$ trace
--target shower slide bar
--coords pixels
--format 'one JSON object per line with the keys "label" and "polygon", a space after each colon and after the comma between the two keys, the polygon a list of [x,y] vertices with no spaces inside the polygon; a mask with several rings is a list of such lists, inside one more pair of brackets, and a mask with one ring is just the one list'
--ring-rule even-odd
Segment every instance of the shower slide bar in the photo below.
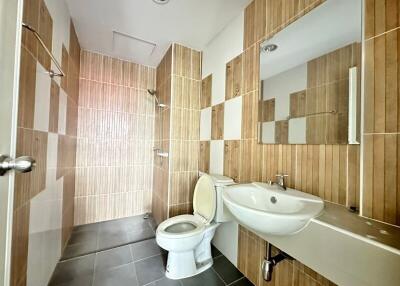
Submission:
{"label": "shower slide bar", "polygon": [[33,34],[39,42],[44,49],[47,54],[48,54],[55,65],[59,72],[58,73],[53,71],[51,68],[49,72],[48,72],[51,78],[56,77],[54,76],[60,77],[64,77],[65,75],[60,65],[57,61],[54,56],[50,51],[45,44],[43,40],[37,31],[31,26],[25,23],[22,23],[22,27],[33,33]]}

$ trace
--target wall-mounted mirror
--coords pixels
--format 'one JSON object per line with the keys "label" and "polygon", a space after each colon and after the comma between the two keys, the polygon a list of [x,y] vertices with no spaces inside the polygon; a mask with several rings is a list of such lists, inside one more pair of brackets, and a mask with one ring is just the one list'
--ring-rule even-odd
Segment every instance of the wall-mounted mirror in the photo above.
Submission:
{"label": "wall-mounted mirror", "polygon": [[260,95],[258,125],[259,142],[267,144],[358,144],[360,135],[361,61],[362,23],[362,0],[327,0],[318,7],[262,43],[260,47]]}

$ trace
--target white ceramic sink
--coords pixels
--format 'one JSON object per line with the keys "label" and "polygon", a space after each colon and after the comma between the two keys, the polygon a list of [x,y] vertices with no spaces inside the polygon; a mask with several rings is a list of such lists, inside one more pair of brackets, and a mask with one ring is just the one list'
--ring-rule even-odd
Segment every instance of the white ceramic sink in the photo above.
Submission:
{"label": "white ceramic sink", "polygon": [[311,219],[316,217],[320,214],[324,207],[324,203],[321,198],[289,188],[285,192],[277,184],[252,183],[250,184],[239,184],[225,187],[223,194],[224,203],[240,224],[262,234],[279,235],[288,235],[297,233],[307,226]]}

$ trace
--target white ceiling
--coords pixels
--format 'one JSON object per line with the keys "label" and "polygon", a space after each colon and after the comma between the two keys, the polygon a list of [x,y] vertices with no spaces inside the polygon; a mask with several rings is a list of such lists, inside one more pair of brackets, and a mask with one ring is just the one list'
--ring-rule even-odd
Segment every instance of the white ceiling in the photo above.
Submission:
{"label": "white ceiling", "polygon": [[249,4],[250,0],[172,0],[166,5],[157,5],[151,0],[66,0],[76,29],[81,47],[85,49],[151,66],[157,66],[170,44],[176,42],[196,49],[201,50],[236,16]]}

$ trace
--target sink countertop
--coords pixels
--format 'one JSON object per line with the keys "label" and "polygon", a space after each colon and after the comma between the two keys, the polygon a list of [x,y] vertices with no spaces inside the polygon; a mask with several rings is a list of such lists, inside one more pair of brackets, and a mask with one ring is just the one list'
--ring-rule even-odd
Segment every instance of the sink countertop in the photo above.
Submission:
{"label": "sink countertop", "polygon": [[334,229],[356,237],[365,241],[398,253],[400,255],[400,227],[383,223],[375,220],[360,216],[358,214],[350,212],[346,207],[325,201],[325,207],[323,212],[319,217],[312,219],[314,222],[325,225]]}

